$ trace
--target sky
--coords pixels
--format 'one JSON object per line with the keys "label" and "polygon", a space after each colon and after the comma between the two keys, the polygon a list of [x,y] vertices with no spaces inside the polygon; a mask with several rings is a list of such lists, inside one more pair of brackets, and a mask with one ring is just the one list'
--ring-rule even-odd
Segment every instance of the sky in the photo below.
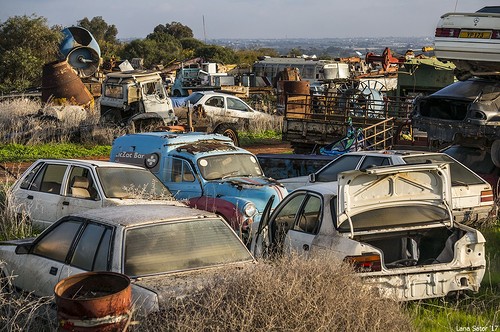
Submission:
{"label": "sky", "polygon": [[157,25],[178,22],[192,28],[195,38],[202,40],[221,39],[339,38],[360,37],[418,37],[433,36],[436,25],[441,15],[450,12],[473,12],[485,6],[500,5],[498,0],[357,0],[351,1],[339,0],[122,0],[0,0],[0,23],[13,16],[34,15],[46,18],[49,26],[56,25],[71,26],[87,16],[89,20],[100,15],[109,25],[113,24],[118,28],[118,39],[137,38],[145,38]]}

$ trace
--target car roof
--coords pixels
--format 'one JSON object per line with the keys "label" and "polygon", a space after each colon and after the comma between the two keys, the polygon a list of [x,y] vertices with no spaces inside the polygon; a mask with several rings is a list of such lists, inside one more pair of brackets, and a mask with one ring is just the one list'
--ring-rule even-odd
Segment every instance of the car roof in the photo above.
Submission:
{"label": "car roof", "polygon": [[393,156],[397,155],[399,156],[420,155],[431,155],[442,154],[444,153],[436,152],[423,151],[413,150],[375,150],[371,151],[366,150],[368,151],[358,151],[346,153],[349,155],[374,155],[372,156],[389,155]]}
{"label": "car roof", "polygon": [[124,164],[115,162],[100,160],[95,160],[73,159],[40,159],[36,162],[42,162],[57,163],[75,165],[81,165],[99,167],[107,167],[122,168],[145,169],[141,167],[128,164]]}
{"label": "car roof", "polygon": [[177,221],[193,219],[219,218],[216,214],[189,207],[185,205],[153,204],[136,204],[132,205],[124,205],[92,209],[76,213],[70,215],[98,221],[113,225],[128,227],[145,225],[168,221]]}

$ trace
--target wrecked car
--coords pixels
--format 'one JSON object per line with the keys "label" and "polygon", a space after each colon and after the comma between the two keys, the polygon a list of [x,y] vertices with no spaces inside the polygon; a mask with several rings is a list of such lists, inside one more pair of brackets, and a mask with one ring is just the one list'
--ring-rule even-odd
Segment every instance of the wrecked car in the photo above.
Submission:
{"label": "wrecked car", "polygon": [[494,197],[492,186],[486,181],[457,160],[445,153],[410,150],[379,150],[377,151],[359,151],[343,154],[312,174],[305,176],[283,179],[279,181],[290,191],[302,186],[322,182],[336,181],[339,173],[350,170],[364,169],[375,166],[414,164],[431,162],[442,163],[450,163],[452,194],[452,201],[451,205],[455,220],[469,224],[483,223],[493,216],[495,211]]}
{"label": "wrecked car", "polygon": [[218,133],[232,138],[235,145],[239,145],[238,131],[249,130],[250,122],[263,121],[273,122],[274,116],[254,109],[238,97],[224,93],[212,91],[198,91],[192,93],[184,102],[184,107],[177,110],[177,115],[181,121],[187,117],[187,113],[189,108],[193,121],[193,125],[197,128],[207,128],[203,131]]}
{"label": "wrecked car", "polygon": [[156,202],[160,204],[181,205],[183,203],[176,202],[167,188],[152,174],[147,170],[140,167],[104,161],[67,159],[39,159],[30,166],[9,190],[7,204],[12,207],[17,214],[26,213],[33,225],[39,228],[46,228],[63,216],[84,210],[118,205]]}
{"label": "wrecked car", "polygon": [[110,160],[122,163],[144,166],[159,178],[170,190],[175,198],[182,201],[186,201],[188,205],[219,214],[236,230],[246,239],[252,223],[258,220],[270,196],[276,195],[276,205],[287,193],[286,189],[278,182],[265,176],[255,156],[251,153],[234,145],[231,138],[219,134],[158,132],[147,133],[129,134],[116,138],[112,145]]}
{"label": "wrecked car", "polygon": [[131,127],[136,131],[145,131],[160,127],[177,124],[177,118],[174,111],[172,101],[168,96],[159,72],[135,70],[134,71],[118,72],[114,72],[108,73],[102,85],[102,89],[100,101],[101,123],[114,125]]}
{"label": "wrecked car", "polygon": [[288,195],[272,212],[268,209],[264,212],[252,242],[252,249],[257,257],[294,253],[306,256],[328,252],[349,263],[372,285],[379,289],[382,295],[399,300],[414,300],[445,296],[453,292],[477,291],[485,272],[485,239],[479,231],[454,221],[451,209],[451,187],[448,163],[438,164],[404,165],[371,168],[344,172],[340,174],[338,183],[321,183],[299,188]]}
{"label": "wrecked car", "polygon": [[131,278],[133,306],[141,313],[145,314],[164,309],[170,302],[196,291],[200,291],[209,279],[223,269],[234,269],[254,264],[254,258],[232,229],[217,215],[183,206],[152,205],[144,204],[111,207],[90,210],[64,217],[35,238],[0,242],[0,272],[3,277],[12,277],[12,284],[19,289],[31,292],[38,296],[52,296],[57,283],[68,276],[89,271],[110,271],[124,274]]}

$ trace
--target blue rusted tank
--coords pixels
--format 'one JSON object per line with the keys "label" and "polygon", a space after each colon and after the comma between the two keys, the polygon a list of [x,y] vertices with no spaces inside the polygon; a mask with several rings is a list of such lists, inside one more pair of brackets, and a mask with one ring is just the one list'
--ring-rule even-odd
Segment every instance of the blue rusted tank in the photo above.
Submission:
{"label": "blue rusted tank", "polygon": [[97,70],[99,66],[101,52],[98,44],[96,40],[90,32],[82,27],[73,26],[63,29],[64,38],[59,47],[60,59],[68,62],[73,69],[75,69],[79,77],[88,77],[93,75]]}

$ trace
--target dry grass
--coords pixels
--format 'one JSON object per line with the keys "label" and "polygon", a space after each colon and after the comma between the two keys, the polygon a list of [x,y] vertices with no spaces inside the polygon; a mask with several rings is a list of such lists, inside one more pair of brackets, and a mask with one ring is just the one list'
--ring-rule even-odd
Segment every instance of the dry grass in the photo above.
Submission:
{"label": "dry grass", "polygon": [[86,144],[111,144],[113,138],[124,133],[124,129],[104,127],[98,125],[99,121],[99,111],[89,111],[73,106],[56,106],[48,104],[43,107],[40,101],[27,98],[17,98],[0,102],[0,143],[5,144],[26,144],[31,145],[49,143],[63,143],[76,142]]}
{"label": "dry grass", "polygon": [[321,257],[306,260],[296,257],[290,257],[271,262],[263,262],[249,269],[243,269],[236,273],[232,271],[221,275],[211,283],[211,287],[196,296],[186,298],[173,304],[172,309],[140,321],[137,331],[354,331],[412,331],[411,320],[398,303],[380,298],[374,290],[369,288],[357,277],[349,266],[341,265],[330,257]]}
{"label": "dry grass", "polygon": [[[55,310],[53,310],[53,297],[37,297],[30,294],[17,292],[13,290],[11,283],[12,276],[0,276],[0,331],[54,331],[57,329],[55,317]],[[0,267],[2,263],[0,260]]]}

